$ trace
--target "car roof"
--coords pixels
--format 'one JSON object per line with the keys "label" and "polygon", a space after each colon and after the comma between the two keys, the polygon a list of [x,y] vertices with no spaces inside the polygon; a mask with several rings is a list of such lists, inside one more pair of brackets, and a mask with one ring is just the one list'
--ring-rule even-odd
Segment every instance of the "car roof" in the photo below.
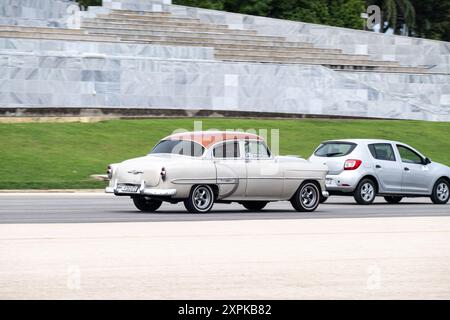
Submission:
{"label": "car roof", "polygon": [[323,142],[323,143],[332,142],[345,142],[358,143],[356,144],[363,143],[367,144],[372,143],[388,143],[405,144],[397,141],[380,139],[334,139],[332,140],[328,140]]}
{"label": "car roof", "polygon": [[263,141],[264,139],[259,136],[255,134],[243,132],[233,131],[197,131],[195,132],[184,132],[173,134],[163,139],[164,140],[181,140],[192,141],[201,144],[203,147],[208,148],[214,144],[224,141],[236,140],[240,140],[244,139],[249,140],[259,140]]}

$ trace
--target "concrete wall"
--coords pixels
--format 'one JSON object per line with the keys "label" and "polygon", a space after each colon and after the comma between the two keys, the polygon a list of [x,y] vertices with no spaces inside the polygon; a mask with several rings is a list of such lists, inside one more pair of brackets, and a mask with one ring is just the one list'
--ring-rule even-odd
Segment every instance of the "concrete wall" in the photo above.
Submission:
{"label": "concrete wall", "polygon": [[173,2],[170,0],[103,0],[103,7],[110,9],[126,10],[141,11],[151,11],[156,12],[169,11],[169,7]]}
{"label": "concrete wall", "polygon": [[[207,48],[160,46],[132,44],[40,40],[0,38],[0,108],[15,107],[147,108],[154,109],[218,110],[279,113],[353,116],[450,121],[450,74],[422,74],[355,72],[337,72],[320,66],[249,63],[227,63],[213,60],[213,49]],[[410,61],[417,63],[428,56],[419,50],[442,50],[442,54],[429,56],[432,61],[438,63],[441,70],[446,70],[449,44],[435,41],[378,35],[372,33],[246,16],[201,9],[182,7],[163,3],[163,9],[190,16],[198,17],[206,21],[225,22],[236,28],[265,28],[267,32],[289,33],[289,25],[295,30],[321,30],[323,35],[317,37],[317,42],[336,41],[347,33],[361,36],[355,40],[354,50],[359,50],[359,43],[372,36],[385,41],[387,50],[393,46],[400,52],[396,57],[403,58],[417,56]],[[126,5],[139,5],[141,10],[154,10],[153,5],[161,4],[159,0],[152,1],[124,0],[110,2],[106,1],[104,8],[92,8],[85,14],[93,14],[114,8],[114,2]],[[377,45],[366,42],[367,50],[382,49],[380,41]],[[68,3],[60,0],[42,0],[58,3]],[[406,40],[414,42],[410,49],[406,44]],[[344,48],[348,44],[344,42],[335,44]],[[9,0],[0,0],[3,5]]]}
{"label": "concrete wall", "polygon": [[[68,43],[63,46],[56,41],[53,47],[48,41],[22,40],[0,40],[0,107],[107,107],[173,109],[197,109],[336,115],[450,121],[450,108],[448,97],[450,75],[417,75],[414,81],[429,84],[429,90],[423,93],[414,86],[409,86],[411,76],[407,74],[377,75],[385,78],[379,79],[370,73],[341,73],[319,66],[246,63],[228,63],[198,59],[202,54],[207,58],[209,52],[184,51],[175,47],[152,48],[122,47],[123,54],[119,55],[116,50],[104,45]],[[377,85],[387,79],[395,83],[406,83],[403,90],[400,86],[393,91]],[[86,55],[70,50],[74,48],[86,48],[90,53]],[[96,48],[102,55],[92,55]],[[36,47],[42,48],[39,52],[34,52]],[[441,104],[434,103],[437,98]]]}
{"label": "concrete wall", "polygon": [[87,56],[100,58],[111,57],[127,58],[131,59],[150,58],[167,60],[174,59],[214,60],[214,53],[212,48],[173,46],[167,46],[110,42],[69,41],[53,40],[29,39],[0,38],[0,56],[29,55],[43,55],[83,57]]}
{"label": "concrete wall", "polygon": [[68,16],[72,13],[67,9],[77,3],[69,0],[0,0],[0,24],[13,25],[38,26],[65,26]]}

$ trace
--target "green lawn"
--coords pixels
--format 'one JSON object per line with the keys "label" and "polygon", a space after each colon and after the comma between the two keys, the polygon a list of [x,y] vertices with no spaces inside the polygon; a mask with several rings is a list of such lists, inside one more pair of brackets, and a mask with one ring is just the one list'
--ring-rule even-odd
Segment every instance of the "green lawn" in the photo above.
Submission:
{"label": "green lawn", "polygon": [[[0,124],[0,189],[81,188],[102,188],[106,183],[90,180],[89,175],[99,173],[104,173],[108,164],[147,154],[158,140],[178,129],[194,130],[194,119],[147,119],[145,120],[116,120],[93,123],[44,123]],[[280,153],[308,157],[316,146],[323,140],[342,138],[381,138],[399,140],[412,145],[435,161],[450,165],[450,123],[439,123],[412,121],[340,120],[281,120],[213,119],[203,119],[203,129],[279,129],[280,137]]]}

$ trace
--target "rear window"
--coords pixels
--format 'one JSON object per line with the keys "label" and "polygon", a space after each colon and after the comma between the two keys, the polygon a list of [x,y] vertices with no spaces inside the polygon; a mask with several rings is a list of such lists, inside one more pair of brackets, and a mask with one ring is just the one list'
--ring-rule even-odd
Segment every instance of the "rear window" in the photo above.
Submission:
{"label": "rear window", "polygon": [[164,140],[157,144],[151,152],[151,154],[175,154],[196,157],[201,157],[204,152],[204,147],[197,143],[192,141],[176,140]]}
{"label": "rear window", "polygon": [[345,156],[349,154],[356,148],[356,144],[355,143],[345,142],[327,142],[322,144],[321,144],[314,154],[319,157],[338,157]]}
{"label": "rear window", "polygon": [[371,153],[374,158],[378,160],[392,161],[396,161],[393,148],[391,144],[387,143],[379,143],[377,144],[371,144],[368,146]]}

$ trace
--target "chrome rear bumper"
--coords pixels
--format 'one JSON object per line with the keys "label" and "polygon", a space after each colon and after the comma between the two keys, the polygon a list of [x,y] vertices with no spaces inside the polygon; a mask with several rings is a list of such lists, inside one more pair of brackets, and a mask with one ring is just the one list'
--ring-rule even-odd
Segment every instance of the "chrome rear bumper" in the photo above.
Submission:
{"label": "chrome rear bumper", "polygon": [[140,186],[137,192],[133,192],[121,191],[117,186],[117,182],[114,187],[108,187],[105,189],[105,193],[110,193],[118,195],[136,195],[157,196],[173,196],[177,193],[176,189],[169,189],[151,188],[147,188],[145,187],[145,183],[143,182]]}

